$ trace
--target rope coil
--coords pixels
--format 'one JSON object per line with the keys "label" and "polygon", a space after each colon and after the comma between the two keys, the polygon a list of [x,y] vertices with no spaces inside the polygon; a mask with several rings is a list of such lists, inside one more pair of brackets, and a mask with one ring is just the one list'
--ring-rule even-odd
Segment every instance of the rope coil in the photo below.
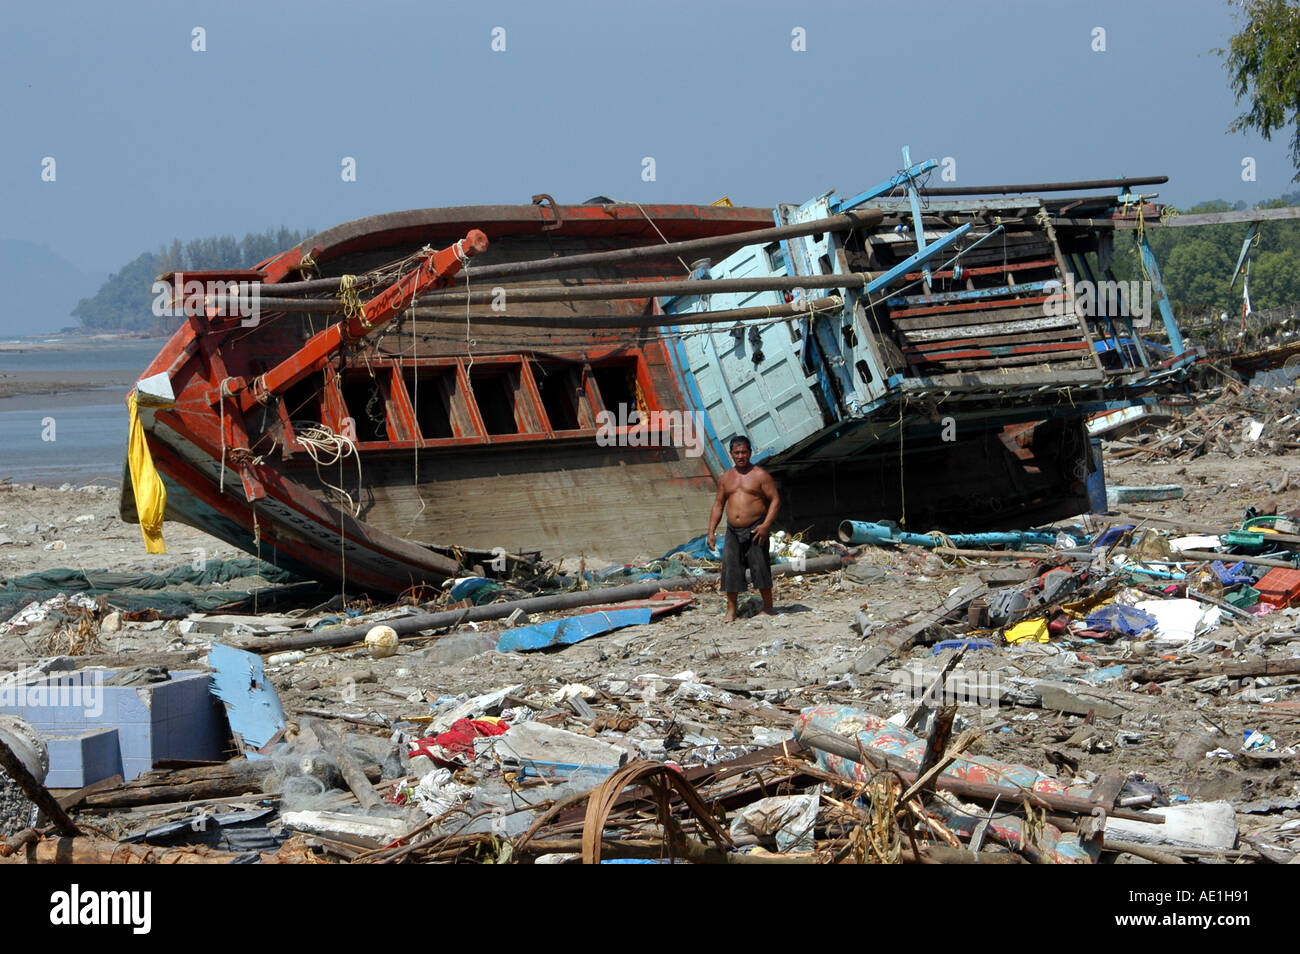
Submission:
{"label": "rope coil", "polygon": [[330,483],[321,476],[319,468],[339,464],[342,472],[342,461],[350,456],[355,456],[358,470],[358,496],[363,485],[361,461],[354,442],[352,438],[334,431],[326,425],[313,422],[292,422],[296,439],[304,448],[316,465],[318,477],[324,486],[340,494],[347,502],[348,508],[354,516],[360,516],[360,506],[345,489]]}

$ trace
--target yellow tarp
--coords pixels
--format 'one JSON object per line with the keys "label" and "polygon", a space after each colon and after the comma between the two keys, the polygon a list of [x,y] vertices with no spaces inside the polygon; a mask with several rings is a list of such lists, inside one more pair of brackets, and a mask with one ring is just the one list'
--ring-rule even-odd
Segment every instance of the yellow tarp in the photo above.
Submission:
{"label": "yellow tarp", "polygon": [[1024,621],[1006,629],[1004,636],[1009,643],[1015,644],[1027,641],[1036,641],[1042,643],[1048,642],[1050,637],[1047,618],[1038,618]]}
{"label": "yellow tarp", "polygon": [[166,549],[161,532],[166,502],[166,493],[164,485],[153,464],[138,411],[136,393],[133,388],[129,398],[129,426],[128,459],[137,511],[146,548],[148,553],[165,553]]}

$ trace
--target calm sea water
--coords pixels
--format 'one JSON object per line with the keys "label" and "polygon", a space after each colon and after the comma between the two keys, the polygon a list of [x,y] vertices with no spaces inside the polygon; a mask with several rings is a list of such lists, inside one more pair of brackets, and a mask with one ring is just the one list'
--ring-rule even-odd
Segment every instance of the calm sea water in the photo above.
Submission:
{"label": "calm sea water", "polygon": [[13,379],[70,382],[114,382],[113,386],[79,391],[0,398],[0,479],[11,478],[14,482],[50,485],[96,483],[118,484],[121,480],[127,435],[126,392],[160,350],[162,341],[88,342],[71,346],[60,340],[54,349],[37,341],[16,342],[17,347],[32,347],[23,351],[0,350],[0,375]]}

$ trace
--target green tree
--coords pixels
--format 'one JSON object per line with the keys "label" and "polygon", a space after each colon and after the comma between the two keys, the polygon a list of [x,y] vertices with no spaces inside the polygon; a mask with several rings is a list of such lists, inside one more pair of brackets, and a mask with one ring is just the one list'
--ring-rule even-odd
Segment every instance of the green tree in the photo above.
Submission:
{"label": "green tree", "polygon": [[155,252],[145,252],[110,277],[93,296],[81,300],[71,313],[85,328],[100,331],[140,331],[166,333],[175,328],[179,319],[155,316],[152,309],[154,281],[160,276],[174,271],[248,269],[277,253],[289,249],[313,234],[311,230],[297,231],[282,227],[261,233],[249,233],[240,241],[229,235],[203,237],[185,243],[175,240]]}
{"label": "green tree", "polygon": [[1245,26],[1229,40],[1229,48],[1215,50],[1224,58],[1237,104],[1247,101],[1248,109],[1229,125],[1230,133],[1254,129],[1268,142],[1273,133],[1291,128],[1291,151],[1293,164],[1297,171],[1293,181],[1300,181],[1300,7],[1295,0],[1241,0]]}

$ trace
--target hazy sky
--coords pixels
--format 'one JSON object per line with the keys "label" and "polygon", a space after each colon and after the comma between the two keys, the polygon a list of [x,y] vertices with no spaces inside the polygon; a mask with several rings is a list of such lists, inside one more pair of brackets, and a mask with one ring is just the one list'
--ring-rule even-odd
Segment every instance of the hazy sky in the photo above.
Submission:
{"label": "hazy sky", "polygon": [[[0,237],[42,244],[87,270],[106,272],[171,239],[285,226],[322,229],[362,215],[425,206],[527,202],[534,192],[550,192],[563,204],[603,194],[622,199],[707,203],[726,193],[739,205],[800,201],[831,188],[852,193],[897,171],[905,142],[915,158],[953,156],[960,185],[1167,173],[1162,198],[1180,205],[1215,197],[1253,202],[1291,190],[1284,135],[1270,143],[1225,131],[1236,112],[1216,48],[1234,31],[1225,0],[1054,0],[891,2],[539,2],[102,2],[6,3],[0,15],[0,130]],[[1258,181],[1242,181],[1242,159],[1255,158]],[[343,157],[356,161],[356,182],[341,179]],[[41,181],[44,157],[54,157],[56,181]],[[655,181],[642,180],[643,157],[655,158]],[[205,30],[206,52],[192,50],[195,27]],[[495,27],[504,29],[505,51],[492,50]],[[1105,52],[1094,51],[1096,27],[1104,28]],[[802,29],[807,50],[794,51],[795,29]]]}

